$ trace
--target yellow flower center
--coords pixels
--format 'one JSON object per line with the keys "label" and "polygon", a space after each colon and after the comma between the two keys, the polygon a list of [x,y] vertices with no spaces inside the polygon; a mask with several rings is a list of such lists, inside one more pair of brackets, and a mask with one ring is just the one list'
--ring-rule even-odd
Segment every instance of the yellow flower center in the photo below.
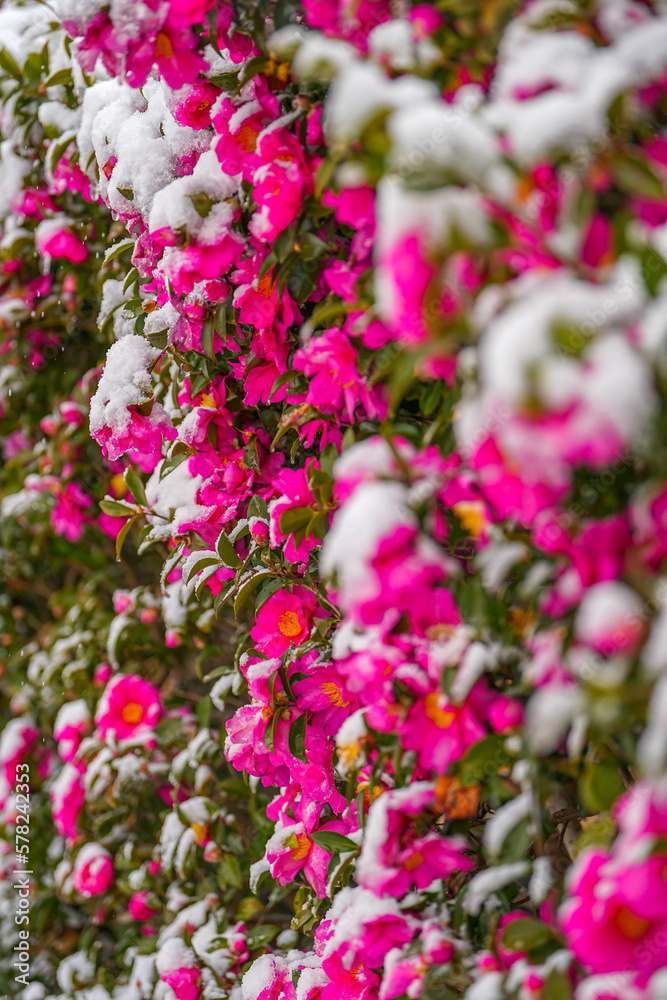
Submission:
{"label": "yellow flower center", "polygon": [[278,626],[280,633],[286,637],[291,638],[297,636],[302,632],[302,628],[299,622],[297,614],[291,611],[286,611],[280,616]]}
{"label": "yellow flower center", "polygon": [[636,940],[642,937],[651,926],[650,921],[640,917],[631,912],[628,908],[622,906],[617,915],[615,921],[617,927],[625,937]]}
{"label": "yellow flower center", "polygon": [[301,834],[296,837],[297,845],[292,850],[292,856],[294,860],[302,860],[306,858],[310,852],[312,842],[308,836],[304,834]]}
{"label": "yellow flower center", "polygon": [[156,39],[156,43],[155,54],[156,58],[164,58],[171,59],[174,53],[173,46],[169,37],[165,32],[159,32]]}
{"label": "yellow flower center", "polygon": [[123,708],[121,714],[123,721],[130,725],[135,725],[141,722],[143,718],[143,708],[139,703],[133,702],[128,702]]}
{"label": "yellow flower center", "polygon": [[412,871],[421,866],[424,862],[424,858],[421,853],[417,852],[408,859],[405,863],[405,867],[408,871]]}
{"label": "yellow flower center", "polygon": [[475,538],[479,538],[482,533],[486,528],[488,523],[484,513],[484,505],[479,501],[461,501],[453,506],[454,512],[461,522],[464,528]]}
{"label": "yellow flower center", "polygon": [[346,707],[350,702],[345,701],[340,690],[334,682],[326,682],[321,685],[321,689],[329,699],[332,704],[336,707]]}
{"label": "yellow flower center", "polygon": [[440,694],[435,691],[425,697],[425,709],[427,717],[441,729],[449,728],[456,717],[456,712],[442,707]]}

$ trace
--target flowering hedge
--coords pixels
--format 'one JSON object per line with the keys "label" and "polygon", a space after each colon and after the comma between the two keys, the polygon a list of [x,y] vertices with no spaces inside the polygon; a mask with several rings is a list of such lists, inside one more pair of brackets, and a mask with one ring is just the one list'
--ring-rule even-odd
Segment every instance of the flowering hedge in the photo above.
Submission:
{"label": "flowering hedge", "polygon": [[0,994],[31,1000],[456,1000],[665,1000],[667,982],[667,12],[660,0],[441,0],[428,4],[340,0],[11,0],[0,12]]}

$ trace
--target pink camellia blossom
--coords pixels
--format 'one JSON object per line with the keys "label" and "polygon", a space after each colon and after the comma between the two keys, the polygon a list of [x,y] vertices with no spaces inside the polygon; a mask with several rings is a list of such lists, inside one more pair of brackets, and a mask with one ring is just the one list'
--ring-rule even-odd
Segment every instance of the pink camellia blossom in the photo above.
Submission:
{"label": "pink camellia blossom", "polygon": [[138,675],[128,674],[115,676],[108,685],[99,702],[96,714],[96,720],[100,736],[105,737],[113,733],[117,740],[132,739],[151,733],[162,717],[163,710],[158,689]]}
{"label": "pink camellia blossom", "polygon": [[446,878],[455,871],[469,871],[474,863],[461,852],[467,845],[464,837],[444,837],[436,832],[417,837],[414,827],[414,818],[434,804],[434,784],[427,782],[415,782],[409,786],[385,792],[374,801],[370,809],[361,854],[357,863],[356,876],[360,885],[379,895],[388,894],[400,897],[415,886],[419,889],[427,889],[435,879]]}
{"label": "pink camellia blossom", "polygon": [[56,505],[50,514],[51,523],[56,533],[67,538],[71,543],[79,540],[83,532],[84,524],[90,520],[83,511],[92,506],[93,500],[81,488],[76,482],[69,482],[59,491]]}
{"label": "pink camellia blossom", "polygon": [[58,832],[72,842],[77,837],[77,820],[85,800],[85,793],[82,776],[78,768],[72,764],[66,763],[51,787],[50,794],[54,823]]}
{"label": "pink camellia blossom", "polygon": [[380,898],[366,889],[345,887],[335,894],[331,907],[316,933],[316,951],[321,955],[323,968],[335,982],[341,968],[363,972],[367,975],[369,970],[382,969],[388,954],[393,949],[401,948],[411,942],[419,925],[414,917],[401,911],[397,901],[389,897]]}
{"label": "pink camellia blossom", "polygon": [[278,103],[274,95],[266,95],[257,100],[246,103],[238,109],[228,97],[222,100],[219,111],[213,120],[213,124],[219,136],[216,146],[216,151],[224,172],[232,176],[241,174],[245,180],[251,181],[255,170],[260,166],[261,161],[257,149],[259,137],[264,128],[277,118],[280,112]]}
{"label": "pink camellia blossom", "polygon": [[142,890],[133,894],[128,903],[128,908],[131,916],[134,920],[141,921],[145,921],[151,919],[157,911],[153,908],[147,902],[151,895],[148,890]]}
{"label": "pink camellia blossom", "polygon": [[285,589],[281,589],[270,597],[262,606],[256,614],[256,623],[251,632],[251,636],[257,649],[271,657],[280,656],[292,646],[299,646],[310,636],[313,620],[319,608],[316,595],[297,584],[291,593]]}
{"label": "pink camellia blossom", "polygon": [[353,422],[356,409],[360,404],[369,417],[384,415],[384,407],[377,388],[370,389],[358,369],[358,352],[342,329],[332,328],[318,336],[311,338],[306,345],[295,353],[293,365],[296,369],[304,372],[311,377],[305,400],[309,403],[328,412],[345,412],[349,420]]}
{"label": "pink camellia blossom", "polygon": [[153,400],[151,369],[162,353],[141,336],[127,335],[112,345],[108,352],[106,365],[90,407],[90,424],[91,436],[98,441],[107,457],[112,460],[118,459],[127,452],[130,458],[138,463],[145,472],[152,472],[161,457],[163,441],[176,439],[177,434],[170,417],[161,405]]}
{"label": "pink camellia blossom", "polygon": [[66,218],[62,217],[54,219],[45,220],[39,224],[35,232],[35,246],[40,254],[58,259],[65,259],[74,264],[80,264],[88,258],[88,251],[83,241],[74,232],[70,227]]}
{"label": "pink camellia blossom", "polygon": [[183,968],[165,973],[161,978],[166,984],[172,988],[178,1000],[197,1000],[201,995],[201,979],[199,969],[195,968]]}
{"label": "pink camellia blossom", "polygon": [[31,715],[25,715],[21,717],[12,719],[5,724],[0,735],[0,773],[4,773],[7,784],[13,787],[17,780],[17,768],[25,759],[37,741],[40,734]]}
{"label": "pink camellia blossom", "polygon": [[463,757],[467,749],[486,735],[487,731],[481,719],[485,699],[480,692],[474,690],[462,705],[451,704],[443,693],[435,691],[418,700],[409,710],[405,719],[400,725],[399,730],[403,744],[408,749],[417,751],[419,763],[426,768],[444,774],[449,764]]}
{"label": "pink camellia blossom", "polygon": [[[318,897],[323,899],[326,895],[327,875],[331,854],[316,844],[309,835],[309,831],[303,822],[284,826],[277,823],[276,830],[266,845],[266,858],[270,866],[272,876],[284,886],[292,882],[301,869]],[[337,820],[323,825],[319,830],[346,833],[346,826]]]}
{"label": "pink camellia blossom", "polygon": [[72,878],[75,889],[84,897],[91,897],[105,893],[112,885],[114,877],[114,868],[112,859],[108,850],[98,843],[94,842],[88,842],[82,847],[77,856],[73,867]]}
{"label": "pink camellia blossom", "polygon": [[594,585],[587,590],[582,600],[575,619],[575,635],[579,641],[608,656],[632,652],[637,647],[645,629],[645,611],[641,600],[638,595],[625,584],[615,581],[605,581]]}
{"label": "pink camellia blossom", "polygon": [[304,469],[283,468],[274,480],[274,489],[283,494],[271,502],[269,509],[271,518],[270,525],[270,543],[274,547],[285,541],[284,550],[286,559],[294,563],[303,563],[307,561],[310,551],[321,543],[313,533],[309,538],[303,537],[297,545],[293,534],[285,534],[280,526],[281,516],[289,510],[312,507],[315,503],[315,498],[310,486],[308,473],[314,462],[317,469],[316,459],[309,458]]}
{"label": "pink camellia blossom", "polygon": [[177,938],[173,938],[166,941],[158,953],[156,960],[156,967],[162,981],[172,988],[178,1000],[197,1000],[201,995],[201,976],[196,957],[191,949],[187,947],[183,941]]}
{"label": "pink camellia blossom", "polygon": [[577,859],[568,879],[568,898],[561,911],[561,923],[569,944],[579,961],[596,973],[632,970],[638,973],[642,984],[667,961],[667,899],[664,893],[654,890],[664,882],[665,854],[625,863],[608,852],[598,849],[589,849]]}
{"label": "pink camellia blossom", "polygon": [[386,958],[382,983],[378,1000],[392,1000],[406,993],[412,998],[421,996],[425,978],[432,965],[443,965],[451,961],[454,955],[454,947],[437,921],[425,920],[420,930],[421,951],[417,954],[407,954],[396,948],[389,952]]}
{"label": "pink camellia blossom", "polygon": [[442,14],[431,6],[427,4],[419,4],[411,8],[409,13],[409,17],[416,37],[419,39],[427,37],[435,32],[445,23]]}
{"label": "pink camellia blossom", "polygon": [[86,702],[82,699],[78,699],[62,706],[58,713],[54,726],[53,734],[58,743],[58,752],[63,761],[70,763],[74,761],[83,736],[90,731],[92,723],[92,717]]}
{"label": "pink camellia blossom", "polygon": [[208,127],[211,123],[211,110],[220,93],[218,88],[207,82],[198,82],[179,95],[178,102],[174,110],[174,116],[181,125],[199,130]]}
{"label": "pink camellia blossom", "polygon": [[261,134],[257,144],[258,166],[253,175],[253,195],[258,207],[249,224],[250,233],[257,239],[269,243],[297,218],[305,196],[311,192],[312,180],[304,156],[303,149],[295,137],[285,129],[278,129]]}
{"label": "pink camellia blossom", "polygon": [[522,724],[524,719],[524,708],[522,703],[517,699],[501,695],[494,699],[490,705],[487,713],[490,724],[495,731],[502,734],[506,733]]}

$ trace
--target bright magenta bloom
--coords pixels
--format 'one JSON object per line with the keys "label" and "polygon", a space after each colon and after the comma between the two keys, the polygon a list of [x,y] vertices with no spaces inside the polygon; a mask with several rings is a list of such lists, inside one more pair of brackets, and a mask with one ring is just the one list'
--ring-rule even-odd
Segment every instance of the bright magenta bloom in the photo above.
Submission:
{"label": "bright magenta bloom", "polygon": [[286,590],[281,590],[269,598],[256,614],[256,623],[251,632],[256,648],[270,657],[280,656],[292,646],[299,646],[309,637],[314,617],[317,613],[318,605],[316,595],[299,586],[295,586],[292,593]]}
{"label": "bright magenta bloom", "polygon": [[83,242],[67,225],[67,220],[57,218],[40,223],[35,235],[35,245],[40,254],[59,259],[65,259],[75,264],[82,263],[88,257],[88,250]]}
{"label": "bright magenta bloom", "polygon": [[155,915],[156,911],[149,906],[147,902],[150,894],[146,889],[135,893],[129,900],[128,908],[131,916],[134,920],[141,921],[149,920]]}
{"label": "bright magenta bloom", "polygon": [[118,675],[110,682],[100,700],[96,715],[98,730],[102,738],[113,733],[117,740],[132,739],[144,736],[153,730],[162,717],[163,710],[158,689],[138,675]]}
{"label": "bright magenta bloom", "polygon": [[385,792],[371,805],[362,850],[357,865],[356,874],[359,884],[379,895],[388,894],[400,897],[414,887],[425,890],[436,878],[446,878],[455,871],[469,871],[474,863],[460,852],[467,846],[463,837],[443,837],[435,832],[417,837],[413,819],[434,803],[434,785],[427,782],[417,782],[406,787]]}
{"label": "bright magenta bloom", "polygon": [[59,833],[70,840],[75,840],[77,833],[77,820],[85,799],[85,794],[82,777],[79,769],[72,764],[66,763],[51,788],[50,795],[52,806],[54,823]]}
{"label": "bright magenta bloom", "polygon": [[77,856],[75,861],[72,875],[74,887],[82,896],[89,897],[102,894],[108,890],[113,883],[114,875],[114,868],[111,856],[103,846],[94,842],[87,842]]}

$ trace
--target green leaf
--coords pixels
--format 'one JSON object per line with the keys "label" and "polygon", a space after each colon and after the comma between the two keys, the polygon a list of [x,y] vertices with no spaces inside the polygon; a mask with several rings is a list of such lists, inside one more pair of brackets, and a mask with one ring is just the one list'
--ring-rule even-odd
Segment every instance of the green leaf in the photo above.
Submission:
{"label": "green leaf", "polygon": [[214,348],[214,339],[215,329],[213,320],[210,316],[203,324],[201,335],[201,347],[206,356],[212,361],[216,361],[216,356]]}
{"label": "green leaf", "polygon": [[510,759],[504,748],[504,738],[498,735],[493,735],[482,740],[470,747],[458,765],[458,775],[462,784],[466,786],[478,784],[487,778],[497,773],[500,768],[508,764]]}
{"label": "green leaf", "polygon": [[212,197],[205,193],[199,193],[197,194],[188,196],[198,214],[202,218],[206,218],[209,214],[213,206],[218,203],[218,199]]}
{"label": "green leaf", "polygon": [[354,852],[358,853],[360,847],[356,843],[349,838],[337,832],[320,830],[311,834],[311,839],[322,849],[331,853],[341,853]]}
{"label": "green leaf", "polygon": [[270,569],[261,569],[245,580],[238,588],[234,602],[234,613],[236,618],[240,609],[244,606],[254,589],[257,587],[261,580],[271,575]]}
{"label": "green leaf", "polygon": [[504,947],[511,951],[529,952],[550,942],[554,938],[551,929],[545,922],[532,918],[517,919],[508,924],[503,933],[502,939]]}
{"label": "green leaf", "polygon": [[572,993],[569,981],[563,972],[556,968],[553,968],[543,988],[543,996],[544,1000],[571,1000]]}
{"label": "green leaf", "polygon": [[307,714],[299,716],[289,730],[288,744],[290,753],[295,757],[304,762],[308,763],[306,748]]}
{"label": "green leaf", "polygon": [[68,67],[57,72],[50,77],[45,81],[44,86],[47,87],[70,84],[73,82],[72,70]]}
{"label": "green leaf", "polygon": [[268,924],[253,927],[248,932],[246,936],[246,940],[249,951],[264,949],[278,934],[280,930],[279,926]]}
{"label": "green leaf", "polygon": [[196,714],[199,726],[204,729],[208,728],[210,720],[212,706],[211,697],[207,695],[197,704]]}
{"label": "green leaf", "polygon": [[225,566],[232,567],[237,567],[241,565],[241,561],[235,550],[233,544],[223,529],[216,543],[216,552]]}
{"label": "green leaf", "polygon": [[244,462],[247,468],[257,473],[261,472],[258,448],[256,438],[253,436],[244,449]]}
{"label": "green leaf", "polygon": [[131,528],[137,517],[137,515],[135,515],[126,522],[121,529],[116,539],[115,548],[117,562],[121,562],[121,553],[124,542]]}
{"label": "green leaf", "polygon": [[233,854],[225,853],[217,865],[216,877],[219,887],[224,890],[230,886],[239,889],[243,888],[244,882],[239,861]]}
{"label": "green leaf", "polygon": [[282,513],[279,520],[281,534],[288,535],[302,529],[305,531],[314,513],[315,513],[311,507],[299,508],[294,507],[287,510]]}
{"label": "green leaf", "polygon": [[190,566],[186,575],[184,578],[184,583],[187,584],[204,569],[214,566],[219,567],[219,561],[217,557],[212,555],[207,556],[204,556],[196,561]]}
{"label": "green leaf", "polygon": [[5,70],[6,73],[20,80],[22,76],[22,70],[16,62],[13,57],[7,49],[0,49],[0,67]]}
{"label": "green leaf", "polygon": [[608,812],[616,801],[625,791],[625,785],[617,765],[611,762],[604,762],[586,761],[578,786],[580,800],[590,815]]}
{"label": "green leaf", "polygon": [[106,498],[99,501],[99,505],[101,509],[105,514],[116,517],[126,517],[136,515],[136,510],[134,506],[127,503],[109,498]]}
{"label": "green leaf", "polygon": [[646,161],[637,153],[628,153],[612,162],[612,169],[616,183],[622,190],[631,195],[638,195],[650,198],[664,198],[665,191],[662,183],[656,174]]}
{"label": "green leaf", "polygon": [[667,263],[659,252],[650,246],[645,246],[640,253],[640,261],[643,279],[650,296],[655,297],[658,293],[659,287],[663,280],[667,274]]}
{"label": "green leaf", "polygon": [[145,507],[149,507],[144,487],[136,472],[130,466],[125,470],[124,479],[125,482],[136,501],[141,505]]}

